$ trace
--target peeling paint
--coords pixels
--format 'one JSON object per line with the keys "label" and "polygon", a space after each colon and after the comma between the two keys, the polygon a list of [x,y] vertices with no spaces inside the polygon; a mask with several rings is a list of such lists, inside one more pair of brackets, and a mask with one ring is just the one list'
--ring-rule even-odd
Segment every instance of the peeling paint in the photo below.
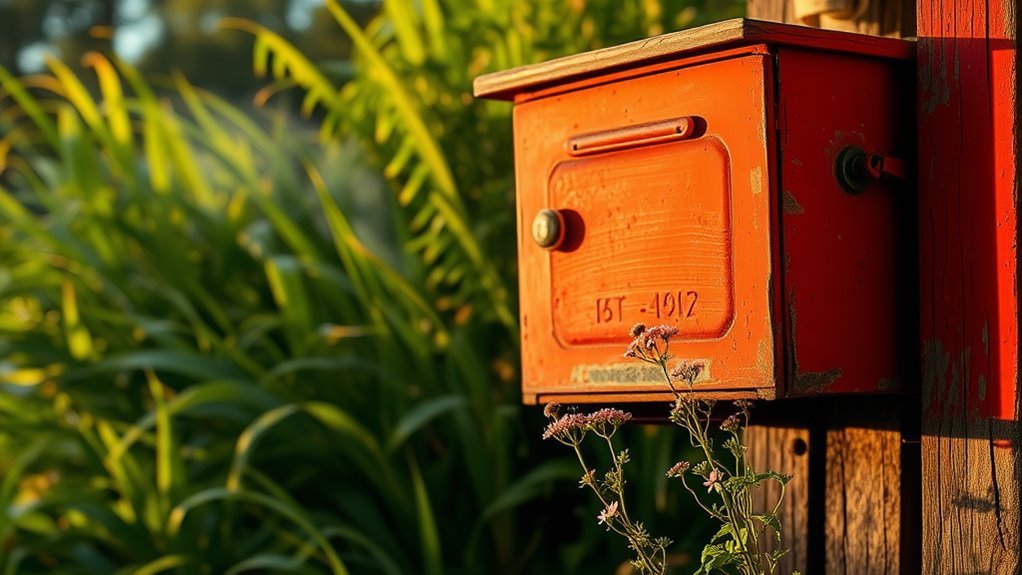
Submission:
{"label": "peeling paint", "polygon": [[897,378],[881,378],[877,383],[876,387],[878,391],[896,391],[904,388],[901,380]]}
{"label": "peeling paint", "polygon": [[796,350],[796,331],[797,316],[794,285],[792,286],[788,300],[789,332],[789,339],[786,343],[786,355],[789,363],[790,391],[789,395],[813,395],[823,392],[838,379],[843,376],[843,372],[840,368],[817,372],[800,373]]}
{"label": "peeling paint", "polygon": [[763,190],[763,175],[761,166],[756,166],[750,170],[750,186],[753,195],[759,195]]}
{"label": "peeling paint", "polygon": [[918,67],[920,94],[920,111],[926,114],[933,113],[938,105],[946,106],[950,103],[951,86],[948,80],[947,68],[940,59],[937,49],[936,40],[931,39],[919,42],[919,56],[922,63]]}
{"label": "peeling paint", "polygon": [[796,373],[794,378],[792,387],[795,392],[800,395],[809,395],[818,393],[824,391],[839,378],[843,376],[843,371],[840,369],[832,369],[821,372]]}
{"label": "peeling paint", "polygon": [[805,213],[804,209],[793,195],[789,191],[785,190],[783,193],[782,200],[783,210],[785,214],[794,215],[800,215]]}
{"label": "peeling paint", "polygon": [[933,396],[934,390],[943,390],[950,358],[949,353],[945,351],[941,340],[928,340],[923,342],[922,373],[921,391],[922,395],[922,406],[928,406],[933,405]]}

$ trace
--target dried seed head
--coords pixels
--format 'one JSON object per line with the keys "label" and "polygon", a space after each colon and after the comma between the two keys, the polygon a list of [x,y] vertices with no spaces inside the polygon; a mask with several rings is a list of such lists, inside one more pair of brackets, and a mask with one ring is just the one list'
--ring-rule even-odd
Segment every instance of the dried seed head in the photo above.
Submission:
{"label": "dried seed head", "polygon": [[579,482],[579,487],[582,488],[586,486],[591,486],[595,487],[596,483],[596,473],[595,469],[591,469],[583,474]]}
{"label": "dried seed head", "polygon": [[626,358],[636,358],[640,357],[640,338],[636,338],[627,346],[625,351],[622,355]]}
{"label": "dried seed head", "polygon": [[550,402],[545,405],[543,413],[546,418],[555,419],[560,416],[561,412],[561,405],[556,402]]}
{"label": "dried seed head", "polygon": [[671,377],[677,379],[686,381],[692,384],[699,376],[704,368],[704,364],[700,362],[679,361],[670,372]]}
{"label": "dried seed head", "polygon": [[630,336],[634,338],[638,337],[644,333],[646,329],[645,325],[641,323],[635,323],[631,328],[629,332]]}
{"label": "dried seed head", "polygon": [[726,431],[733,431],[737,430],[740,426],[740,419],[737,414],[732,414],[723,421],[720,426],[721,430]]}
{"label": "dried seed head", "polygon": [[648,326],[643,334],[647,341],[647,345],[649,345],[649,341],[659,340],[666,343],[673,337],[677,335],[680,331],[677,327],[665,324],[649,327]]}
{"label": "dried seed head", "polygon": [[690,465],[688,461],[680,461],[675,463],[671,468],[667,470],[666,475],[669,478],[679,478],[683,476],[685,472],[689,469]]}
{"label": "dried seed head", "polygon": [[745,411],[749,409],[753,406],[753,402],[745,399],[735,400],[734,404],[735,408],[740,410]]}

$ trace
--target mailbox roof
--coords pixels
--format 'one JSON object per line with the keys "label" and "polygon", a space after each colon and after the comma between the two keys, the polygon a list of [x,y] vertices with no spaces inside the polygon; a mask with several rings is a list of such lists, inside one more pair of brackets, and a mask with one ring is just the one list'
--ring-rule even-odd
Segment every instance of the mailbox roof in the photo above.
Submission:
{"label": "mailbox roof", "polygon": [[738,18],[619,45],[481,76],[474,80],[474,93],[476,97],[510,100],[519,93],[637,65],[642,65],[724,48],[758,44],[806,47],[820,50],[850,53],[874,57],[908,60],[915,58],[915,42],[906,40],[819,29],[802,26]]}

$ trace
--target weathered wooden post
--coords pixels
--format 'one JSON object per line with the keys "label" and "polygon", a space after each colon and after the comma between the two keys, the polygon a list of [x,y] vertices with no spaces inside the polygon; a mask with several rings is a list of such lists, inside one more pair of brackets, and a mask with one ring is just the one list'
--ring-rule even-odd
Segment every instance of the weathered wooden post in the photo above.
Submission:
{"label": "weathered wooden post", "polygon": [[731,21],[483,77],[476,81],[476,96],[514,100],[524,397],[526,402],[606,403],[667,401],[660,376],[619,357],[631,323],[670,323],[683,330],[671,352],[709,366],[693,389],[703,397],[778,399],[761,403],[748,438],[756,466],[795,474],[782,515],[789,555],[783,568],[808,573],[1017,573],[1019,566],[1017,201],[1019,191],[1016,0],[920,0],[916,9],[900,0],[750,0],[750,15],[895,36],[919,33],[917,42],[746,20]]}
{"label": "weathered wooden post", "polygon": [[[1020,566],[1019,516],[1018,263],[1019,134],[1018,125],[1018,0],[921,0],[907,7],[903,1],[845,0],[853,4],[870,6],[850,17],[847,11],[814,24],[869,33],[918,37],[917,111],[919,142],[918,164],[921,344],[920,417],[920,476],[903,475],[901,497],[905,500],[921,495],[919,512],[920,539],[901,537],[902,557],[917,556],[919,561],[901,566],[904,573],[1018,573]],[[749,0],[750,17],[789,22],[799,18],[799,0]],[[778,435],[795,432],[781,428],[757,428],[765,454]],[[844,493],[859,491],[869,480],[836,485]],[[853,533],[827,533],[827,539],[855,539]],[[906,447],[915,444],[913,435],[903,437]],[[871,563],[867,572],[888,572]],[[874,438],[886,431],[863,431]],[[905,16],[910,9],[917,11],[914,19]],[[887,533],[895,526],[885,521]]]}

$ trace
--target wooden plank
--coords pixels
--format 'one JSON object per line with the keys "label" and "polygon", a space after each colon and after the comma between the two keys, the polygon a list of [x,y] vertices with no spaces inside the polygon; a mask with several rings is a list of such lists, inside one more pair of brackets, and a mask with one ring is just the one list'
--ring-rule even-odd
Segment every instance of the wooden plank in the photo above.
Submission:
{"label": "wooden plank", "polygon": [[922,573],[1016,573],[1022,565],[1019,546],[1018,395],[1018,141],[1017,0],[918,0],[919,56],[918,62],[920,239],[922,371]]}
{"label": "wooden plank", "polygon": [[988,419],[965,424],[959,422],[944,426],[932,421],[925,426],[922,441],[922,462],[924,477],[934,478],[923,483],[923,572],[937,574],[1016,574],[1019,568],[1019,491],[1016,447],[989,438],[1007,432],[1017,434],[1017,425],[1011,423],[996,431],[994,422]]}
{"label": "wooden plank", "polygon": [[901,432],[893,430],[838,426],[826,432],[825,542],[826,574],[843,575],[900,574],[901,518]]}
{"label": "wooden plank", "polygon": [[[783,530],[780,547],[790,549],[789,553],[781,562],[779,573],[807,572],[809,507],[809,446],[810,436],[808,427],[775,427],[752,425],[746,431],[746,439],[750,448],[749,459],[756,470],[772,470],[793,475],[793,479],[788,485],[779,515]],[[770,482],[756,494],[756,509],[766,510],[776,502],[780,492],[779,486],[774,482]],[[770,551],[779,547],[771,538],[766,544]]]}
{"label": "wooden plank", "polygon": [[847,51],[879,57],[910,59],[916,54],[913,42],[889,38],[864,38],[860,35],[824,31],[802,26],[793,26],[747,19],[733,19],[722,22],[616,46],[477,77],[474,83],[474,96],[498,99],[512,99],[516,93],[534,90],[556,83],[561,83],[631,66],[652,63],[670,58],[738,45],[766,43],[774,45],[799,46],[834,51]]}

